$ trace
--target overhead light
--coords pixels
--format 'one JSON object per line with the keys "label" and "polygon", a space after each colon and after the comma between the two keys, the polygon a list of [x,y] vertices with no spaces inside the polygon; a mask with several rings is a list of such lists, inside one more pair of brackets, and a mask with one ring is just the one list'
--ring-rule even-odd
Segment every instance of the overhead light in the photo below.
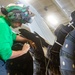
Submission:
{"label": "overhead light", "polygon": [[30,0],[20,0],[18,1],[29,3],[32,1]]}
{"label": "overhead light", "polygon": [[55,27],[56,25],[56,28],[58,24],[58,20],[56,16],[54,15],[50,15],[47,17],[47,21],[51,24],[51,27]]}

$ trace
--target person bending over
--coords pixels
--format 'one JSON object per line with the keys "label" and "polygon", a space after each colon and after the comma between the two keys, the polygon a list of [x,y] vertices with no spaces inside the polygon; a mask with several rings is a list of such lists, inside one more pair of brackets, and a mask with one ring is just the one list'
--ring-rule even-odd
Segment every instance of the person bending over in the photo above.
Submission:
{"label": "person bending over", "polygon": [[[7,71],[5,67],[6,62],[8,59],[12,59],[20,56],[28,52],[30,48],[30,45],[33,47],[35,47],[35,44],[30,40],[26,38],[21,37],[21,36],[15,34],[15,32],[14,34],[10,28],[10,26],[14,28],[20,27],[22,24],[23,23],[30,23],[32,20],[32,15],[33,17],[32,12],[31,14],[28,8],[24,6],[20,6],[15,4],[16,5],[7,6],[6,8],[2,7],[1,10],[1,12],[6,16],[0,16],[0,75],[7,75]],[[22,50],[17,50],[15,51],[11,49],[12,45],[13,45],[13,41],[17,40],[15,41],[23,41],[23,42],[27,41],[31,43],[29,44],[25,43],[23,46]]]}

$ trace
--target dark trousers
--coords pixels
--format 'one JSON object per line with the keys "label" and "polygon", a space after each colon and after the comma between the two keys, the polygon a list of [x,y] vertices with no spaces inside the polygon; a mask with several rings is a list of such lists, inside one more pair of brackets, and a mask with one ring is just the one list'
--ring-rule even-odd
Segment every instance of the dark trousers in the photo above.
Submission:
{"label": "dark trousers", "polygon": [[0,75],[7,75],[6,65],[4,61],[2,60],[0,60]]}

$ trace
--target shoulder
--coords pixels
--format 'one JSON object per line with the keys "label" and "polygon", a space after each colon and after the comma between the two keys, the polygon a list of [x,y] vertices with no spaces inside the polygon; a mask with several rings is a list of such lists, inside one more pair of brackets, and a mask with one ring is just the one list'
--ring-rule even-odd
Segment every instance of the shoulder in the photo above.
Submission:
{"label": "shoulder", "polygon": [[5,20],[5,17],[4,16],[0,16],[0,28],[3,27],[4,27],[4,28],[8,26],[8,25]]}
{"label": "shoulder", "polygon": [[4,17],[5,18],[4,16],[0,16],[0,23],[1,23],[5,21]]}

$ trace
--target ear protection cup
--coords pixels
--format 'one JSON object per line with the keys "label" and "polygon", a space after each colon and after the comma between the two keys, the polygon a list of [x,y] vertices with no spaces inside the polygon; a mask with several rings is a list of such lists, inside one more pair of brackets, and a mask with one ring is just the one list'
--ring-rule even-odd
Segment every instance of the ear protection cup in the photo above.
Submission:
{"label": "ear protection cup", "polygon": [[7,10],[3,7],[1,7],[1,13],[5,15],[9,14],[8,13]]}

